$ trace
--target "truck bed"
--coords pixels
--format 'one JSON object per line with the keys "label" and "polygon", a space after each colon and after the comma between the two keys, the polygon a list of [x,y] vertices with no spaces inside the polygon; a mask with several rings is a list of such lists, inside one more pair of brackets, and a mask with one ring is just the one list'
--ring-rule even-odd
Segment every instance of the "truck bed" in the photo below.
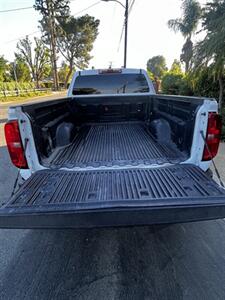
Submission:
{"label": "truck bed", "polygon": [[115,123],[94,123],[86,124],[80,127],[73,141],[69,146],[63,147],[57,150],[53,157],[46,161],[47,165],[70,168],[77,167],[86,167],[90,166],[95,167],[103,166],[128,165],[153,164],[161,164],[169,162],[174,163],[179,162],[184,158],[184,154],[178,150],[174,144],[160,144],[156,141],[144,122],[119,122]]}

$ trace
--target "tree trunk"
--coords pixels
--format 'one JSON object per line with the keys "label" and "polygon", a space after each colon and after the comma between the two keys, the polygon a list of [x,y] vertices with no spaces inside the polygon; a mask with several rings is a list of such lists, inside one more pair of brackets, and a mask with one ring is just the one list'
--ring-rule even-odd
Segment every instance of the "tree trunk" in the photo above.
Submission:
{"label": "tree trunk", "polygon": [[185,73],[187,74],[189,70],[190,65],[190,61],[189,60],[187,61],[186,59],[185,64]]}
{"label": "tree trunk", "polygon": [[36,88],[39,89],[40,87],[39,83],[39,79],[37,77],[36,80]]}
{"label": "tree trunk", "polygon": [[33,82],[36,82],[36,75],[34,70],[32,68],[31,73]]}
{"label": "tree trunk", "polygon": [[224,88],[223,83],[223,79],[221,75],[220,75],[218,79],[219,83],[219,102],[218,107],[219,105],[219,110],[221,110],[223,102],[223,86]]}
{"label": "tree trunk", "polygon": [[67,89],[67,86],[68,82],[73,70],[73,66],[70,65],[70,67],[69,71],[66,76],[66,78],[64,84],[64,88]]}

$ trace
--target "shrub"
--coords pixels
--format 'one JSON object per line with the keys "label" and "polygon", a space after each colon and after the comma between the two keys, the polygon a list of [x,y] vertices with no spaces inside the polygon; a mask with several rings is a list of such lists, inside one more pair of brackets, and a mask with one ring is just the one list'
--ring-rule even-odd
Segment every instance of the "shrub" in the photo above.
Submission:
{"label": "shrub", "polygon": [[4,91],[5,90],[9,91],[13,91],[17,89],[20,90],[34,89],[35,88],[35,84],[32,82],[20,82],[18,83],[14,81],[10,82],[0,82],[0,91]]}
{"label": "shrub", "polygon": [[181,95],[191,95],[193,94],[188,82],[188,81],[184,75],[182,74],[176,74],[171,72],[167,72],[169,73],[165,74],[162,80],[161,86],[162,90],[162,92],[166,94]]}
{"label": "shrub", "polygon": [[192,82],[193,90],[193,94],[194,92],[195,96],[202,96],[207,97],[214,98],[218,99],[219,95],[219,86],[218,81],[214,79],[213,73],[209,70],[211,69],[204,69],[206,70],[202,70],[199,74],[190,74],[190,79]]}

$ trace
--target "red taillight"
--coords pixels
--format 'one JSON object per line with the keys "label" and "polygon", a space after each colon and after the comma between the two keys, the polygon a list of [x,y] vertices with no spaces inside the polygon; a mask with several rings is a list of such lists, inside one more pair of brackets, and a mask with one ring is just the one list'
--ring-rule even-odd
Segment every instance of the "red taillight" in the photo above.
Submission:
{"label": "red taillight", "polygon": [[221,116],[216,113],[212,112],[208,114],[208,124],[206,136],[206,142],[208,146],[208,148],[205,144],[203,155],[202,161],[208,161],[215,157],[217,154],[219,146],[221,134],[222,124]]}
{"label": "red taillight", "polygon": [[18,121],[14,120],[10,121],[5,124],[5,136],[8,149],[12,162],[16,167],[24,169],[28,168],[27,162],[24,153],[23,145],[22,143],[20,134],[19,129]]}

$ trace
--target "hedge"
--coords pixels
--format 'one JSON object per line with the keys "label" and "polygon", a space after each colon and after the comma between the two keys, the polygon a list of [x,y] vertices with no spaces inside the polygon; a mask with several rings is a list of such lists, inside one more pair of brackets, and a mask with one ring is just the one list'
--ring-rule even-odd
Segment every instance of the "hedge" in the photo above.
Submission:
{"label": "hedge", "polygon": [[22,82],[18,83],[14,81],[10,82],[0,82],[0,91],[12,91],[17,89],[20,90],[24,90],[35,89],[35,84],[32,82]]}

